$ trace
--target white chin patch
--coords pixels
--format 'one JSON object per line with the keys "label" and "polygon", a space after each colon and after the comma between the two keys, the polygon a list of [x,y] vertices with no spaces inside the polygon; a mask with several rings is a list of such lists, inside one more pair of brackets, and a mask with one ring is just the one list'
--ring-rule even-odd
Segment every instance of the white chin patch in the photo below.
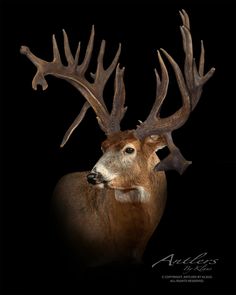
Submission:
{"label": "white chin patch", "polygon": [[137,187],[128,191],[126,190],[119,189],[115,189],[115,197],[117,201],[122,202],[147,202],[149,199],[149,193],[141,186],[137,186]]}
{"label": "white chin patch", "polygon": [[95,188],[103,189],[104,187],[104,183],[100,183],[95,185],[97,187]]}
{"label": "white chin patch", "polygon": [[112,180],[116,177],[117,177],[117,174],[115,173],[110,172],[103,164],[98,162],[93,169],[94,170],[102,175],[104,180],[107,182],[111,181]]}

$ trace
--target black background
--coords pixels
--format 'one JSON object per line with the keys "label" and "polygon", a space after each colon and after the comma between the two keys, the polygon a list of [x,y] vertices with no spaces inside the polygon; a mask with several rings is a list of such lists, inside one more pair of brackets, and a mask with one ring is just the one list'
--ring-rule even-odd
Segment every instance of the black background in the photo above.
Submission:
{"label": "black background", "polygon": [[[235,8],[232,0],[219,3],[203,1],[145,1],[138,3],[119,1],[106,3],[101,1],[68,1],[63,2],[51,1],[27,1],[21,2],[1,1],[1,290],[2,294],[46,294],[47,291],[68,294],[73,291],[77,294],[83,294],[82,287],[95,290],[124,291],[134,292],[141,290],[149,294],[176,294],[179,290],[188,294],[235,294],[235,141]],[[158,66],[155,50],[163,46],[182,66],[183,56],[179,27],[181,23],[178,11],[183,7],[190,15],[196,58],[199,54],[199,43],[202,38],[205,42],[206,56],[206,69],[216,66],[216,73],[206,85],[200,101],[186,125],[174,133],[174,139],[186,158],[194,162],[181,177],[175,172],[168,172],[168,202],[163,218],[148,246],[144,256],[145,266],[137,268],[127,266],[98,268],[83,275],[72,263],[68,253],[62,246],[54,231],[51,212],[51,197],[54,186],[60,177],[68,172],[91,169],[101,154],[100,144],[104,137],[97,124],[93,112],[89,111],[83,122],[63,149],[58,148],[64,133],[77,114],[84,100],[75,89],[63,81],[48,76],[49,88],[44,92],[31,90],[31,81],[35,73],[35,68],[19,51],[20,45],[28,45],[36,55],[49,61],[52,56],[51,34],[55,33],[60,47],[62,43],[62,28],[66,29],[70,39],[72,50],[76,49],[77,41],[81,40],[83,51],[86,46],[92,24],[95,24],[96,33],[95,54],[102,39],[107,40],[105,65],[115,53],[118,43],[122,43],[121,65],[126,67],[125,77],[128,111],[122,123],[122,129],[134,128],[138,119],[144,120],[150,110],[155,94],[155,82],[153,69]],[[151,269],[151,264],[172,253],[180,258],[198,255],[208,251],[208,256],[220,259],[212,273],[213,279],[201,284],[189,284],[174,285],[162,280],[160,275],[167,274],[171,269],[160,267]],[[171,73],[170,90],[162,111],[168,114],[179,106],[180,97],[174,77]],[[112,94],[113,84],[111,80],[106,90],[107,96]],[[96,63],[93,59],[92,69]]]}

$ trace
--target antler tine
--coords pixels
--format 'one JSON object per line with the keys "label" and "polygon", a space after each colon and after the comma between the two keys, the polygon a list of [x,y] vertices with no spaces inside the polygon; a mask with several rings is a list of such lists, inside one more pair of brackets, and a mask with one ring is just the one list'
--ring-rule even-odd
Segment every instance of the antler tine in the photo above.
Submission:
{"label": "antler tine", "polygon": [[77,67],[80,53],[81,46],[81,42],[79,42],[78,45],[76,52],[74,62],[75,60],[73,68],[74,70],[75,71]]}
{"label": "antler tine", "polygon": [[159,49],[157,52],[160,65],[161,69],[161,81],[159,75],[156,69],[155,68],[156,84],[156,99],[153,106],[151,111],[147,119],[147,122],[158,120],[159,115],[161,106],[166,96],[168,88],[169,82],[169,78],[167,70],[163,60],[159,51]]}
{"label": "antler tine", "polygon": [[54,34],[52,35],[53,51],[53,63],[57,64],[61,64],[61,59],[60,54],[57,43],[56,39]]}
{"label": "antler tine", "polygon": [[159,115],[161,106],[166,96],[168,85],[169,80],[168,73],[163,60],[159,52],[158,51],[158,56],[162,71],[162,80],[159,86],[159,76],[156,76],[157,84],[157,91],[158,93],[152,109],[148,117],[144,122],[139,125],[136,131],[138,137],[143,138],[150,135],[157,134],[162,134],[166,132],[170,132],[181,127],[184,124],[188,117],[190,112],[190,99],[185,83],[184,78],[180,69],[178,65],[168,53],[163,49],[160,50],[165,54],[172,66],[174,70],[177,81],[182,97],[183,106],[170,117],[164,118],[160,118]]}
{"label": "antler tine", "polygon": [[159,118],[160,110],[161,106],[166,96],[168,88],[169,82],[169,78],[167,70],[164,62],[159,51],[157,51],[158,59],[160,64],[161,70],[161,79],[156,69],[154,70],[156,78],[156,98],[153,106],[145,122],[141,122],[137,127],[136,134],[138,138],[142,139],[147,136],[155,134],[157,131],[157,127],[158,121],[161,119]]}
{"label": "antler tine", "polygon": [[205,55],[205,51],[204,47],[203,40],[201,40],[201,50],[199,64],[199,68],[198,72],[199,70],[199,75],[202,76],[203,76],[204,72]]}
{"label": "antler tine", "polygon": [[87,111],[90,106],[88,102],[86,101],[83,106],[79,114],[75,119],[69,128],[66,132],[64,136],[61,145],[60,143],[60,147],[64,147],[65,143],[66,144],[74,130],[76,129],[83,119]]}
{"label": "antler tine", "polygon": [[161,49],[163,53],[164,53],[171,65],[174,71],[175,75],[181,95],[182,101],[182,107],[169,117],[160,120],[160,129],[164,128],[163,127],[168,125],[169,126],[165,129],[169,129],[166,131],[172,131],[177,129],[181,127],[187,120],[191,111],[191,102],[189,93],[185,83],[185,80],[181,71],[178,65],[170,55],[163,49]]}
{"label": "antler tine", "polygon": [[189,29],[190,31],[190,22],[189,17],[187,13],[183,8],[181,11],[179,11],[180,16],[182,20],[183,25]]}
{"label": "antler tine", "polygon": [[102,40],[97,60],[97,68],[95,74],[91,74],[94,79],[94,83],[97,85],[96,90],[96,96],[104,106],[106,108],[103,98],[103,93],[105,85],[113,72],[117,64],[120,54],[121,50],[121,46],[120,43],[117,51],[109,67],[105,70],[103,64],[103,59],[105,50],[105,46],[106,44],[105,40]]}
{"label": "antler tine", "polygon": [[69,43],[68,37],[66,32],[63,28],[62,32],[63,30],[64,42],[64,48],[66,59],[68,63],[68,66],[72,67],[74,65],[75,61],[73,55],[72,55]]}
{"label": "antler tine", "polygon": [[124,76],[124,72],[125,68],[120,68],[120,67],[119,63],[116,68],[115,85],[115,90],[114,94],[113,103],[111,114],[111,123],[109,133],[116,132],[120,130],[120,123],[124,116],[127,109],[127,107],[124,107],[126,93],[125,92],[125,87],[123,78]]}
{"label": "antler tine", "polygon": [[107,80],[113,72],[117,65],[119,57],[120,57],[121,49],[121,43],[119,43],[118,49],[115,55],[113,60],[110,65],[106,70],[106,72],[105,70],[106,74]]}
{"label": "antler tine", "polygon": [[180,27],[180,29],[182,36],[183,44],[183,48],[185,53],[184,72],[186,78],[186,82],[188,89],[192,89],[191,88],[194,83],[193,70],[193,54],[192,41],[191,34],[188,28],[183,25],[183,26]]}
{"label": "antler tine", "polygon": [[195,60],[193,57],[192,43],[192,39],[190,31],[187,27],[184,26],[180,27],[180,28],[183,39],[183,46],[185,54],[185,67],[184,65],[185,78],[188,90],[190,94],[191,100],[191,110],[193,110],[196,106],[200,98],[202,92],[202,88],[203,86],[212,76],[214,74],[215,68],[212,68],[204,75],[205,52],[204,48],[203,41],[201,41],[201,51],[199,65],[199,70],[197,70]]}
{"label": "antler tine", "polygon": [[93,24],[92,28],[89,41],[87,46],[85,56],[83,61],[81,65],[78,66],[78,72],[82,75],[84,75],[86,71],[87,70],[91,59],[93,48],[95,33],[94,25]]}

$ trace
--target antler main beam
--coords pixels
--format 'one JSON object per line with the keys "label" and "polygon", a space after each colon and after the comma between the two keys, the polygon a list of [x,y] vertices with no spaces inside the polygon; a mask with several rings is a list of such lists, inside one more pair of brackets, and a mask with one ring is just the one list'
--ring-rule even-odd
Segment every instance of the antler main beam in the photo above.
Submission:
{"label": "antler main beam", "polygon": [[164,135],[170,152],[168,156],[160,162],[156,168],[157,171],[166,170],[177,170],[181,175],[187,167],[191,163],[184,158],[178,148],[174,145],[171,133],[182,126],[187,120],[192,110],[196,107],[201,95],[203,86],[212,76],[215,70],[213,67],[204,75],[204,62],[205,62],[203,41],[201,44],[201,51],[199,65],[199,69],[197,69],[196,63],[193,57],[192,39],[190,29],[190,23],[189,18],[186,12],[183,9],[180,14],[183,24],[180,28],[183,42],[183,48],[185,53],[184,74],[183,76],[181,69],[171,56],[163,49],[161,50],[171,64],[175,74],[182,99],[182,107],[169,117],[163,118],[160,117],[160,112],[162,104],[166,96],[169,80],[167,71],[165,65],[159,52],[157,53],[161,68],[161,80],[156,70],[155,71],[156,76],[157,92],[156,99],[149,115],[146,120],[137,127],[136,133],[137,137],[141,139],[153,134]]}
{"label": "antler main beam", "polygon": [[[103,62],[105,47],[105,41],[103,40],[101,44],[97,60],[97,66],[95,74],[90,73],[94,82],[90,82],[85,78],[85,74],[88,69],[92,55],[95,33],[93,25],[84,59],[81,64],[78,64],[80,53],[80,42],[76,51],[75,57],[73,57],[66,32],[63,29],[64,43],[64,50],[67,63],[66,67],[62,63],[55,36],[52,37],[53,49],[53,60],[50,62],[44,61],[33,54],[28,47],[22,45],[20,52],[28,57],[29,60],[36,66],[37,70],[32,82],[32,87],[36,90],[38,85],[41,85],[43,90],[47,89],[48,85],[45,79],[45,75],[51,75],[67,81],[80,91],[87,101],[83,106],[81,111],[64,136],[61,146],[65,144],[74,130],[80,123],[85,115],[88,108],[91,106],[94,110],[97,116],[98,121],[101,128],[107,135],[120,130],[120,122],[124,115],[126,108],[124,108],[125,96],[125,92],[123,79],[124,73],[124,68],[120,68],[118,61],[121,50],[121,46],[120,44],[114,58],[108,68],[104,70]],[[104,88],[108,80],[116,67],[115,86],[114,99],[111,113],[110,115],[104,102],[103,95]]]}

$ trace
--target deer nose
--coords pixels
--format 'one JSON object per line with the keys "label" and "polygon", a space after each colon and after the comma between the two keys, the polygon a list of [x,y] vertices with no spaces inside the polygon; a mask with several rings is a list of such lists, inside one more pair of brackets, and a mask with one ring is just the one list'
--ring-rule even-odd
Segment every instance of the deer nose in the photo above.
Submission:
{"label": "deer nose", "polygon": [[96,184],[102,183],[104,181],[101,173],[97,172],[92,172],[88,174],[87,177],[87,181],[91,184],[95,185]]}

